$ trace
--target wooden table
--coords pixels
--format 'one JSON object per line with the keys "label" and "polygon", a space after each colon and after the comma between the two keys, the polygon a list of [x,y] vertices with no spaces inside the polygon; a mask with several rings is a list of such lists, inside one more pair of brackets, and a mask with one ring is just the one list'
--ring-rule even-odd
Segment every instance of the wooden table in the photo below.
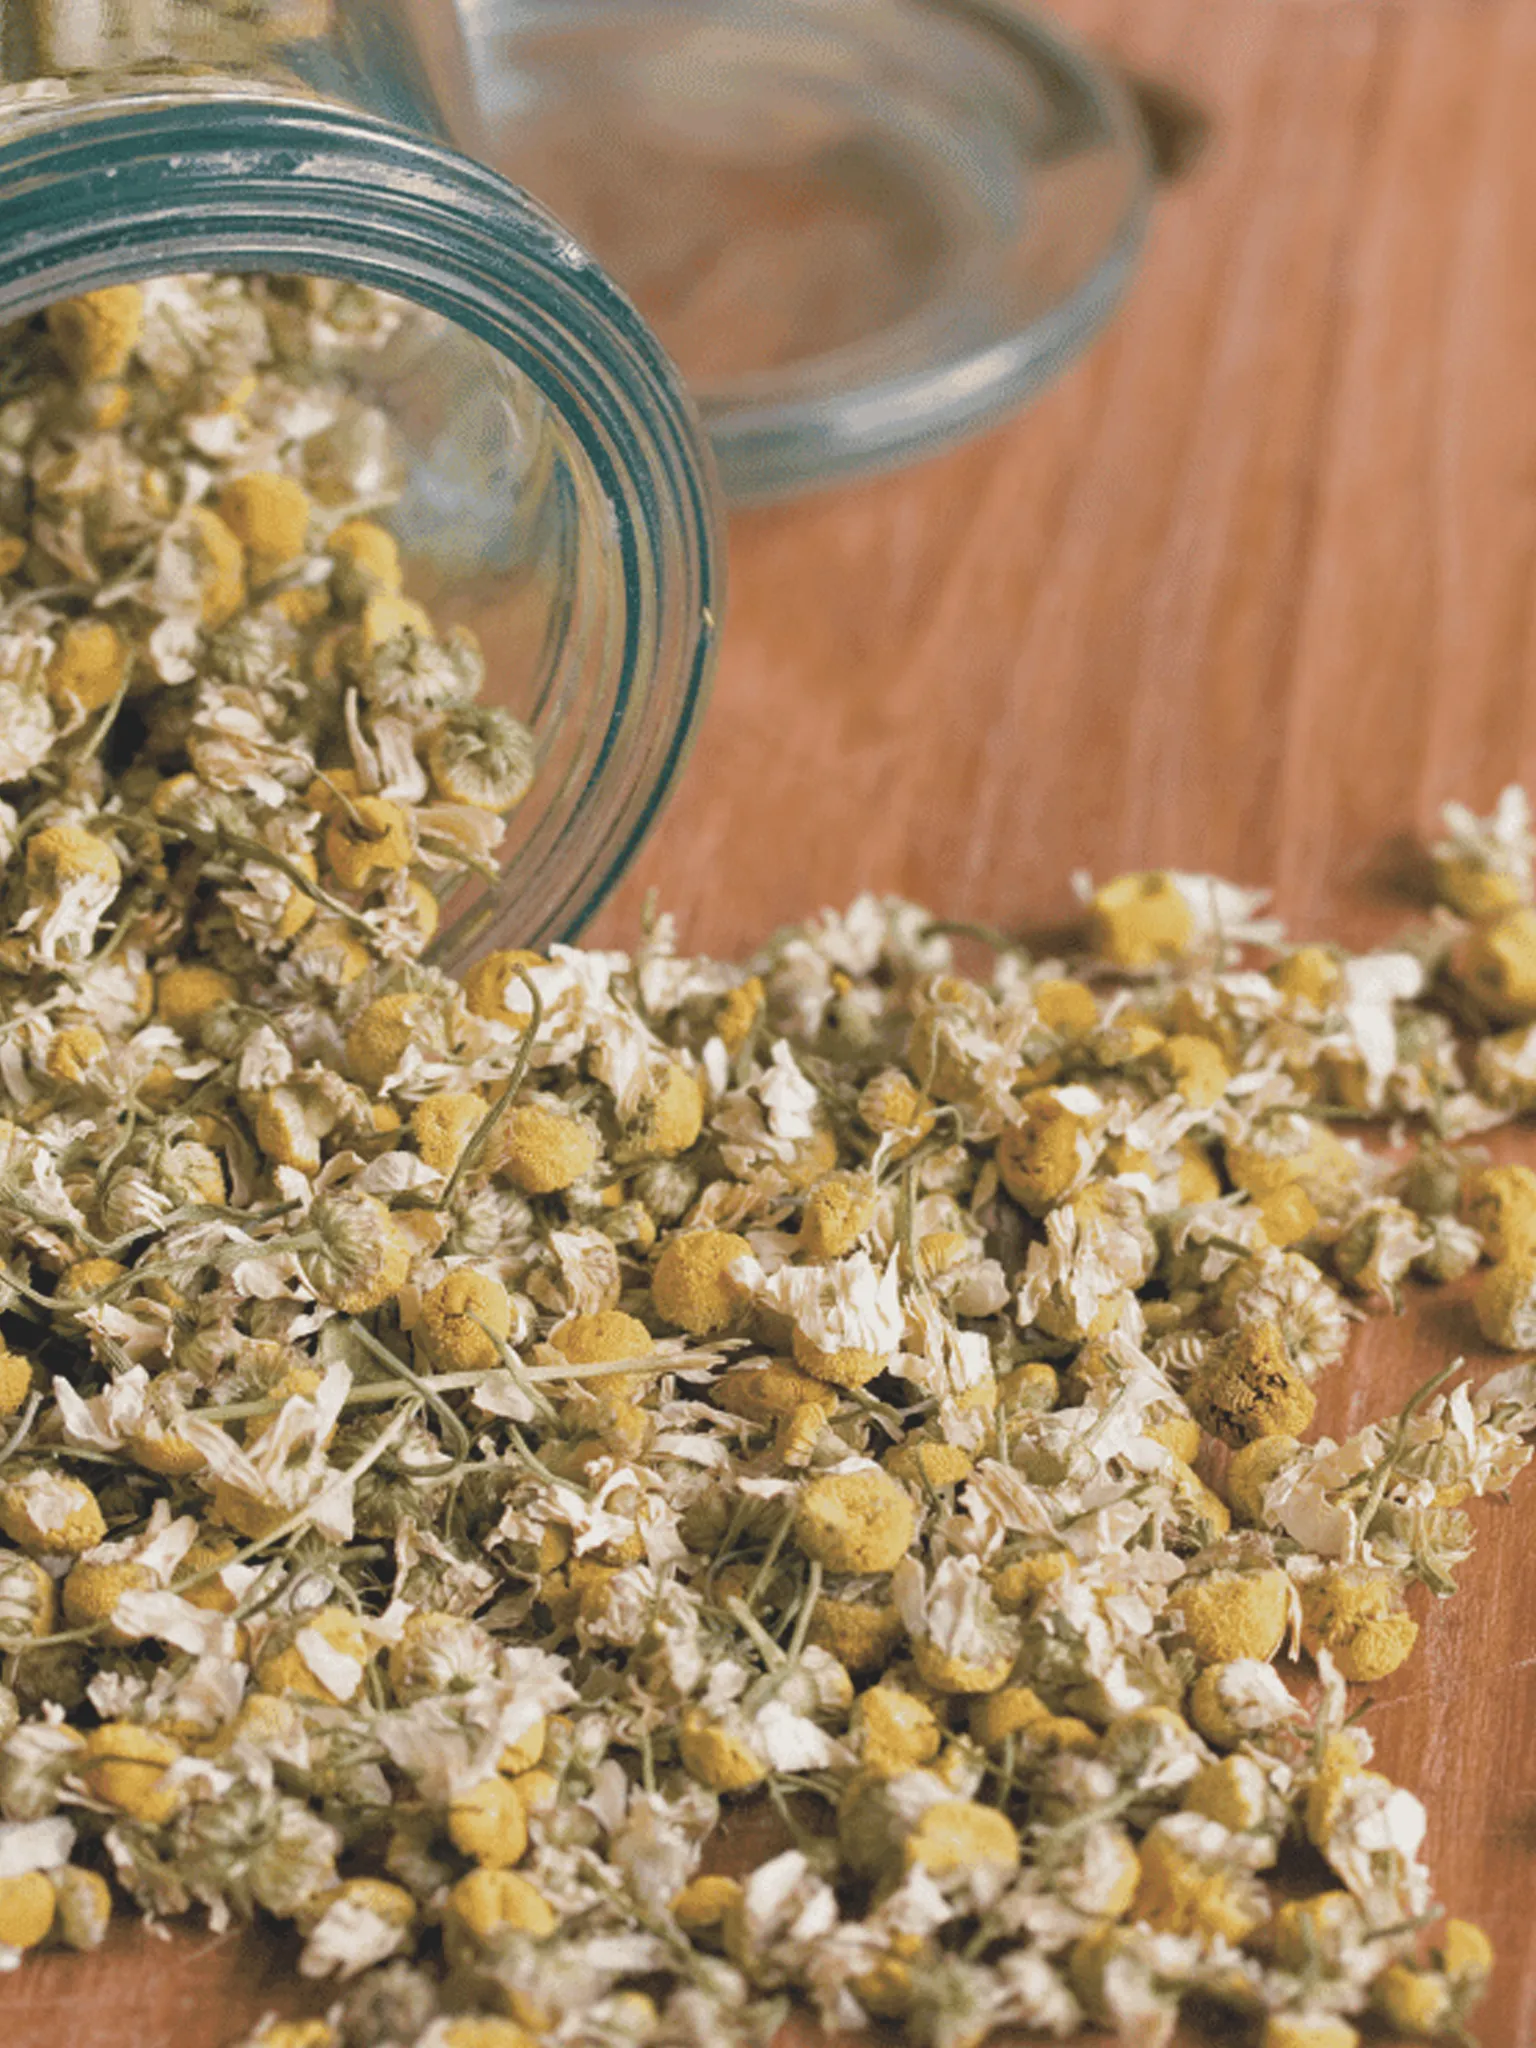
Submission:
{"label": "wooden table", "polygon": [[[1061,0],[1075,28],[1133,63],[1191,87],[1220,124],[1208,161],[1160,205],[1147,262],[1126,309],[1088,359],[1015,424],[941,460],[874,485],[739,518],[732,532],[732,604],[713,712],[681,792],[596,936],[622,943],[649,888],[677,913],[687,947],[727,952],[863,888],[909,893],[949,915],[1039,926],[1070,913],[1070,874],[1166,863],[1272,886],[1294,929],[1357,941],[1390,931],[1416,878],[1401,835],[1428,828],[1448,795],[1487,805],[1507,779],[1536,772],[1536,262],[1536,9],[1523,0]],[[1385,1764],[1429,1801],[1432,1857],[1444,1899],[1488,1925],[1502,1960],[1479,2030],[1486,2048],[1536,2042],[1536,1593],[1526,1560],[1536,1537],[1536,1477],[1509,1509],[1487,1505],[1459,1597],[1427,1613],[1423,1648],[1371,1717]],[[93,1958],[46,1958],[0,1985],[7,2048],[216,2048],[266,2007],[283,2007],[289,1952],[248,1938],[157,1943],[132,1928]],[[1370,1325],[1328,1396],[1323,1425],[1338,1431],[1383,1410],[1475,1334],[1463,1303],[1435,1301],[1413,1323]]]}

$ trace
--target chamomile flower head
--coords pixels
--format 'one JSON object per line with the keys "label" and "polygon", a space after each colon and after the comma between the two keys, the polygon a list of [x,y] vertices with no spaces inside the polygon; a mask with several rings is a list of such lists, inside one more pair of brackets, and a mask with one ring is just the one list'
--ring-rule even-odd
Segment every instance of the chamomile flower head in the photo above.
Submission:
{"label": "chamomile flower head", "polygon": [[651,1297],[660,1318],[698,1337],[726,1329],[740,1314],[750,1291],[750,1281],[742,1275],[743,1262],[751,1261],[751,1248],[747,1240],[731,1230],[682,1231],[666,1239],[651,1276]]}
{"label": "chamomile flower head", "polygon": [[1536,1249],[1516,1251],[1492,1267],[1481,1279],[1472,1302],[1478,1326],[1487,1342],[1500,1348],[1519,1351],[1536,1347]]}
{"label": "chamomile flower head", "polygon": [[1454,956],[1454,972],[1468,994],[1492,1021],[1505,1024],[1527,1023],[1536,1018],[1536,911],[1527,904],[1518,903],[1494,910],[1474,924]]}
{"label": "chamomile flower head", "polygon": [[415,1334],[417,1346],[433,1369],[442,1371],[488,1369],[500,1361],[500,1345],[510,1337],[513,1313],[507,1290],[498,1278],[459,1266],[422,1297]]}
{"label": "chamomile flower head", "polygon": [[54,1579],[34,1557],[0,1549],[0,1643],[11,1649],[33,1638],[49,1634],[57,1611]]}
{"label": "chamomile flower head", "polygon": [[86,1483],[39,1464],[0,1475],[0,1532],[25,1551],[36,1555],[67,1553],[73,1555],[92,1549],[108,1533],[98,1500]]}
{"label": "chamomile flower head", "polygon": [[446,801],[501,814],[509,812],[525,799],[537,773],[537,756],[531,733],[508,713],[492,706],[468,705],[451,713],[428,744],[427,763],[435,793]]}
{"label": "chamomile flower head", "polygon": [[313,506],[301,481],[282,472],[251,471],[231,479],[220,492],[216,506],[219,517],[246,549],[253,583],[264,583],[303,553]]}
{"label": "chamomile flower head", "polygon": [[306,1234],[316,1242],[300,1256],[304,1273],[318,1300],[353,1315],[375,1308],[399,1293],[411,1265],[411,1246],[393,1221],[387,1207],[369,1194],[341,1194],[321,1197],[308,1213]]}
{"label": "chamomile flower head", "polygon": [[1090,949],[1117,967],[1142,971],[1165,961],[1176,960],[1187,951],[1195,936],[1195,915],[1174,877],[1164,871],[1123,875],[1101,886],[1092,896],[1087,935]]}
{"label": "chamomile flower head", "polygon": [[53,1929],[57,1906],[56,1893],[47,1875],[40,1871],[29,1871],[0,1878],[0,1945],[15,1951],[24,1951],[39,1946]]}
{"label": "chamomile flower head", "polygon": [[80,1953],[100,1947],[106,1937],[113,1910],[112,1892],[107,1881],[97,1870],[69,1864],[48,1873],[55,1897],[54,1934],[68,1947]]}
{"label": "chamomile flower head", "polygon": [[298,1615],[277,1632],[256,1663],[256,1680],[263,1690],[332,1705],[343,1704],[356,1694],[373,1654],[373,1645],[357,1617],[345,1607],[332,1605]]}
{"label": "chamomile flower head", "polygon": [[1298,1436],[1311,1424],[1317,1400],[1303,1375],[1293,1366],[1278,1325],[1262,1318],[1243,1322],[1213,1345],[1185,1393],[1191,1412],[1203,1428],[1236,1447],[1265,1437]]}
{"label": "chamomile flower head", "polygon": [[560,1100],[535,1097],[513,1106],[503,1115],[491,1138],[486,1164],[501,1172],[525,1195],[546,1195],[563,1191],[593,1172],[600,1158],[600,1139],[588,1119],[570,1112]]}
{"label": "chamomile flower head", "polygon": [[1536,1171],[1520,1164],[1488,1166],[1473,1175],[1467,1190],[1467,1219],[1481,1238],[1486,1256],[1495,1263],[1536,1250]]}
{"label": "chamomile flower head", "polygon": [[467,1615],[417,1606],[404,1620],[397,1638],[387,1653],[387,1673],[393,1694],[403,1703],[448,1693],[469,1691],[489,1678],[494,1670],[494,1648],[486,1632]]}
{"label": "chamomile flower head", "polygon": [[16,1414],[24,1405],[33,1388],[34,1374],[31,1361],[25,1356],[0,1346],[0,1418]]}
{"label": "chamomile flower head", "polygon": [[1533,847],[1529,801],[1523,789],[1513,784],[1502,790],[1491,816],[1481,819],[1461,803],[1447,803],[1441,812],[1445,836],[1432,847],[1436,888],[1441,900],[1463,916],[1477,921],[1531,900]]}
{"label": "chamomile flower head", "polygon": [[1236,1944],[1250,1936],[1269,1917],[1268,1901],[1252,1874],[1232,1854],[1232,1831],[1200,1813],[1186,1812],[1158,1821],[1145,1837],[1140,1850],[1140,1878],[1132,1910],[1135,1916],[1162,1933],[1223,1940]]}
{"label": "chamomile flower head", "polygon": [[1203,1664],[1214,1665],[1240,1660],[1268,1661],[1276,1654],[1283,1639],[1291,1609],[1291,1584],[1283,1571],[1272,1567],[1248,1571],[1219,1569],[1190,1576],[1176,1584],[1171,1599],[1182,1619],[1182,1628]]}
{"label": "chamomile flower head", "polygon": [[177,1812],[185,1796],[182,1786],[170,1773],[183,1754],[175,1742],[152,1729],[125,1722],[107,1722],[93,1730],[86,1739],[79,1775],[92,1796],[126,1817],[149,1826],[161,1825]]}
{"label": "chamomile flower head", "polygon": [[480,1869],[459,1881],[450,1891],[446,1904],[446,1923],[451,1936],[462,1935],[474,1942],[489,1943],[502,1933],[523,1934],[538,1940],[555,1933],[559,1918],[546,1898],[531,1882],[512,1871]]}
{"label": "chamomile flower head", "polygon": [[130,668],[131,648],[111,622],[97,618],[72,621],[63,631],[47,672],[47,689],[57,710],[77,718],[103,709],[114,701],[124,684]]}
{"label": "chamomile flower head", "polygon": [[1418,1638],[1418,1625],[1407,1611],[1402,1583],[1395,1574],[1363,1564],[1342,1564],[1328,1568],[1301,1588],[1303,1640],[1314,1651],[1325,1647],[1342,1675],[1353,1682],[1371,1682],[1389,1675],[1408,1658]]}
{"label": "chamomile flower head", "polygon": [[820,1476],[808,1482],[799,1494],[794,1525],[796,1541],[804,1552],[832,1572],[847,1574],[890,1572],[907,1553],[916,1534],[917,1516],[908,1490],[877,1467],[866,1467]]}
{"label": "chamomile flower head", "polygon": [[1348,1319],[1336,1289],[1314,1264],[1297,1252],[1269,1252],[1235,1262],[1222,1280],[1216,1295],[1213,1319],[1224,1332],[1259,1322],[1274,1326],[1292,1367],[1307,1381],[1340,1359],[1348,1339]]}
{"label": "chamomile flower head", "polygon": [[1361,2037],[1357,2028],[1347,2018],[1326,2012],[1289,2011],[1270,2014],[1266,2017],[1258,2048],[1359,2048]]}

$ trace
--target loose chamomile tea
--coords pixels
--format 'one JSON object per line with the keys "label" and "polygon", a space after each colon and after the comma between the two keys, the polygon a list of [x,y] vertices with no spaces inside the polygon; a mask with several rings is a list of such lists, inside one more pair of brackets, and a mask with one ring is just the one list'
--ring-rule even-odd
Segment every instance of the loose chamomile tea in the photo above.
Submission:
{"label": "loose chamomile tea", "polygon": [[996,2028],[1165,2042],[1186,2000],[1255,2048],[1351,2048],[1367,2015],[1409,2036],[1460,2040],[1493,1958],[1476,1924],[1442,1915],[1422,1860],[1422,1804],[1373,1768],[1360,1691],[1401,1667],[1472,1545],[1471,1501],[1506,1488],[1532,1455],[1536,1366],[1437,1378],[1342,1444],[1313,1433],[1315,1390],[1363,1314],[1398,1310],[1409,1284],[1465,1281],[1490,1344],[1536,1346],[1536,1172],[1487,1162],[1476,1139],[1536,1106],[1536,916],[1526,802],[1448,815],[1435,916],[1373,954],[1289,943],[1254,895],[1202,876],[1133,874],[1088,891],[1079,949],[1045,960],[1002,941],[983,980],[923,910],[874,899],[777,936],[744,968],[682,957],[661,918],[636,951],[492,952],[456,982],[418,960],[443,888],[484,860],[534,768],[526,733],[476,702],[478,656],[407,598],[386,525],[390,435],[348,378],[402,310],[343,286],[207,278],[99,294],[10,333],[1,428],[6,894],[0,1021],[0,1959],[101,1941],[115,1903],[219,1927],[255,1914],[288,1923],[326,2016],[259,2027],[261,2048],[700,2048],[768,2042],[795,2001],[836,2030],[884,2020],[927,2048],[975,2048]]}
{"label": "loose chamomile tea", "polygon": [[[153,998],[169,1037],[114,1070],[121,1087],[173,1089],[179,1029],[194,1015],[245,1000],[306,1006],[382,957],[406,963],[435,935],[441,899],[472,873],[492,877],[505,819],[534,778],[534,744],[525,726],[479,698],[485,665],[465,628],[437,631],[425,607],[405,594],[400,550],[385,521],[403,483],[403,452],[364,374],[391,347],[428,344],[433,316],[376,292],[311,278],[165,277],[68,300],[0,334],[0,827],[6,895],[0,950],[7,1043],[62,1022],[54,1066],[90,1065]],[[174,961],[181,973],[150,985],[144,975]]]}

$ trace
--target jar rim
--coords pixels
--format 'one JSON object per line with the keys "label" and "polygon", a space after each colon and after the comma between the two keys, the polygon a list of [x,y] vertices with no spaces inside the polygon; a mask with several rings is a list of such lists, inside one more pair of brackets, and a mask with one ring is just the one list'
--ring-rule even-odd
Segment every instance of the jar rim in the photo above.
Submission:
{"label": "jar rim", "polygon": [[[209,79],[198,92],[179,80],[111,98],[34,104],[14,134],[0,138],[0,321],[27,315],[58,299],[113,284],[187,272],[268,270],[347,278],[404,297],[454,322],[512,364],[559,416],[607,503],[610,544],[621,566],[624,617],[609,722],[593,776],[625,774],[608,786],[607,816],[587,815],[584,840],[489,915],[486,906],[445,926],[431,957],[451,964],[483,936],[531,946],[575,938],[620,880],[674,788],[707,704],[724,596],[723,520],[712,458],[691,399],[661,346],[618,287],[537,201],[502,176],[436,140],[328,101]],[[657,690],[656,717],[635,730],[635,694]]]}

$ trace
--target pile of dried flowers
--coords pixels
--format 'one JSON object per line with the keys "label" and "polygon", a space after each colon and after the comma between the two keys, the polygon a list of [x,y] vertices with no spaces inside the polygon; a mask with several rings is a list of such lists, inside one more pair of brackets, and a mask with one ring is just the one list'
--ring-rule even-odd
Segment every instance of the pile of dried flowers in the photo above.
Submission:
{"label": "pile of dried flowers", "polygon": [[[439,901],[471,871],[492,874],[506,813],[525,795],[535,771],[531,735],[504,711],[478,702],[484,663],[464,629],[438,634],[423,606],[404,595],[397,542],[375,516],[398,495],[401,463],[387,416],[358,389],[360,368],[391,346],[426,345],[429,317],[395,298],[323,280],[228,276],[160,279],[91,293],[0,332],[0,788],[5,900],[0,957],[13,1100],[35,1101],[21,1077],[33,1049],[67,1018],[46,1082],[74,1086],[108,1038],[135,1048],[118,1081],[139,1088],[161,1066],[160,1093],[173,1097],[190,1022],[259,986],[299,1010],[372,967],[417,956],[436,931]],[[144,970],[175,960],[182,975],[149,989]],[[153,997],[160,1035],[133,1035]]]}
{"label": "pile of dried flowers", "polygon": [[[226,281],[171,285],[10,338],[30,373],[0,414],[0,523],[30,524],[7,612],[8,878],[0,1122],[0,1955],[101,1939],[116,1886],[148,1914],[294,1921],[307,1975],[352,1979],[327,2020],[268,2023],[262,2048],[631,2048],[767,2042],[796,1997],[834,2028],[891,2018],[913,2043],[968,2048],[1001,2026],[1163,2041],[1187,1998],[1235,2015],[1262,2048],[1351,2048],[1362,2012],[1420,2036],[1458,2038],[1492,1963],[1487,1938],[1434,1905],[1418,1799],[1373,1770],[1349,1689],[1393,1672],[1414,1648],[1413,1586],[1444,1595],[1472,1542],[1465,1501],[1504,1488],[1532,1454],[1536,1366],[1430,1387],[1345,1443],[1308,1439],[1317,1376],[1344,1357],[1352,1317],[1485,1264],[1474,1306],[1491,1343],[1536,1345],[1536,1175],[1460,1143],[1536,1105],[1536,923],[1526,802],[1510,791],[1487,822],[1456,809],[1435,861],[1444,907],[1395,948],[1361,956],[1286,941],[1252,894],[1200,876],[1126,875],[1088,894],[1081,952],[1047,961],[1001,943],[987,982],[957,972],[951,939],[915,906],[870,900],[778,936],[746,970],[680,957],[662,918],[636,952],[492,953],[456,983],[412,958],[430,921],[422,887],[528,779],[515,728],[472,708],[473,654],[401,610],[393,553],[358,505],[379,490],[373,432],[322,379],[303,382],[314,430],[285,369],[247,368],[223,397],[207,340],[193,398],[155,359],[187,325],[298,358],[390,316],[338,290]],[[740,1878],[720,1873],[719,1841],[738,1802],[777,1808],[787,1846]],[[304,487],[304,528],[269,525],[277,476]],[[1287,1649],[1316,1664],[1306,1706],[1273,1663]],[[112,770],[112,714],[140,720],[143,744]]]}

